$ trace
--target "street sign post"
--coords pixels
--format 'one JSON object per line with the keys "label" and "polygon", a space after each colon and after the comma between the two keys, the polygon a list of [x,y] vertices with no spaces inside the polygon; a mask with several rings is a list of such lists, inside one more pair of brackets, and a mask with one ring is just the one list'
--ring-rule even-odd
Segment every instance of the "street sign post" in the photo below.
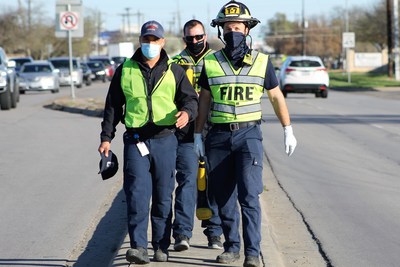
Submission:
{"label": "street sign post", "polygon": [[349,68],[349,61],[348,52],[349,48],[355,48],[355,33],[353,32],[343,32],[342,35],[342,47],[346,49],[346,65],[348,77],[348,83],[351,83],[351,76]]}
{"label": "street sign post", "polygon": [[55,34],[57,38],[68,38],[69,54],[69,70],[71,89],[71,97],[75,100],[75,93],[72,74],[73,72],[73,64],[72,59],[73,55],[72,50],[72,37],[82,38],[84,36],[83,13],[82,3],[81,0],[57,0],[56,5],[56,21],[59,21],[56,24],[56,30]]}

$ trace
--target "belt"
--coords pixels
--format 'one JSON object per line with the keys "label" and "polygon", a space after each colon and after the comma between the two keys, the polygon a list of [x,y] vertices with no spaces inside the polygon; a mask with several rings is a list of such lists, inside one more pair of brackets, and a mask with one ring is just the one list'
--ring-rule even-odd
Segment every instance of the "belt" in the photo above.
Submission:
{"label": "belt", "polygon": [[261,123],[258,119],[257,121],[242,122],[230,123],[216,123],[212,124],[212,127],[216,129],[227,131],[236,131],[243,128],[247,128]]}

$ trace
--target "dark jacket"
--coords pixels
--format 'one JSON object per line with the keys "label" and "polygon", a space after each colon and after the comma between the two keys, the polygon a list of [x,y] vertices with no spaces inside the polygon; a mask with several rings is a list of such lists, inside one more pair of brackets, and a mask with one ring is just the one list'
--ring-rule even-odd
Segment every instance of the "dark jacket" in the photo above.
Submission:
{"label": "dark jacket", "polygon": [[[121,121],[123,124],[124,111],[126,100],[121,85],[121,78],[123,63],[116,70],[111,82],[106,100],[103,119],[102,123],[101,142],[106,141],[111,142],[115,135],[117,124]],[[194,121],[197,115],[198,103],[197,95],[194,89],[190,83],[183,69],[173,62],[171,68],[175,78],[176,86],[175,103],[179,111],[186,111],[189,115],[190,121]],[[140,48],[138,48],[130,60],[133,60],[137,62],[144,78],[149,92],[150,93],[168,67],[168,57],[164,49],[161,52],[160,59],[152,69],[146,64]],[[175,126],[157,126],[150,120],[145,126],[138,128],[129,128],[128,131],[134,132],[139,134],[141,140],[161,137],[175,132]]]}

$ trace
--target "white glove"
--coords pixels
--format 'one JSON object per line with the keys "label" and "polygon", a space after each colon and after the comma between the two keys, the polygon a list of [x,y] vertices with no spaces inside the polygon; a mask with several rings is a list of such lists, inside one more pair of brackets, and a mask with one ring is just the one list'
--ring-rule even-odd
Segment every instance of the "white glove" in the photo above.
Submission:
{"label": "white glove", "polygon": [[205,153],[204,152],[204,146],[202,138],[202,134],[198,133],[194,133],[194,151],[197,155],[199,157],[203,157]]}
{"label": "white glove", "polygon": [[284,140],[285,150],[288,156],[291,156],[293,153],[296,147],[297,143],[297,141],[293,133],[293,130],[291,125],[287,126],[284,126]]}

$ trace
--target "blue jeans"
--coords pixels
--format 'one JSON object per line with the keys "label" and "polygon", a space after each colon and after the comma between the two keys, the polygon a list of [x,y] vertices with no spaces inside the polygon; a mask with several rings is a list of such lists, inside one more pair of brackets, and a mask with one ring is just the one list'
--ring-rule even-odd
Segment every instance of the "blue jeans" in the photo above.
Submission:
{"label": "blue jeans", "polygon": [[170,245],[172,210],[172,195],[175,183],[174,178],[177,144],[177,140],[174,134],[157,139],[148,139],[145,142],[150,154],[146,156],[141,156],[131,133],[124,133],[124,183],[123,187],[126,196],[128,220],[128,231],[130,238],[130,244],[132,248],[141,247],[147,248],[148,244],[147,234],[149,213],[150,200],[152,200],[151,211],[150,215],[152,227],[152,245],[154,249],[167,249]]}
{"label": "blue jeans", "polygon": [[175,238],[179,235],[184,235],[191,239],[194,221],[194,215],[196,204],[198,159],[193,148],[194,144],[190,143],[178,142],[178,145],[176,161],[176,176],[177,186],[175,192],[175,200],[174,211],[175,218],[173,224],[173,237]]}
{"label": "blue jeans", "polygon": [[209,186],[210,194],[214,197],[217,204],[220,218],[225,239],[224,246],[225,251],[235,252],[239,252],[240,248],[240,236],[239,225],[240,215],[237,203],[238,201],[241,208],[241,212],[243,232],[244,252],[246,256],[259,256],[260,252],[261,232],[261,213],[259,197],[263,190],[262,177],[262,162],[263,158],[262,137],[261,131],[259,125],[255,125],[247,128],[243,128],[233,132],[214,128],[211,129],[206,140],[206,153],[208,157],[209,171]]}

